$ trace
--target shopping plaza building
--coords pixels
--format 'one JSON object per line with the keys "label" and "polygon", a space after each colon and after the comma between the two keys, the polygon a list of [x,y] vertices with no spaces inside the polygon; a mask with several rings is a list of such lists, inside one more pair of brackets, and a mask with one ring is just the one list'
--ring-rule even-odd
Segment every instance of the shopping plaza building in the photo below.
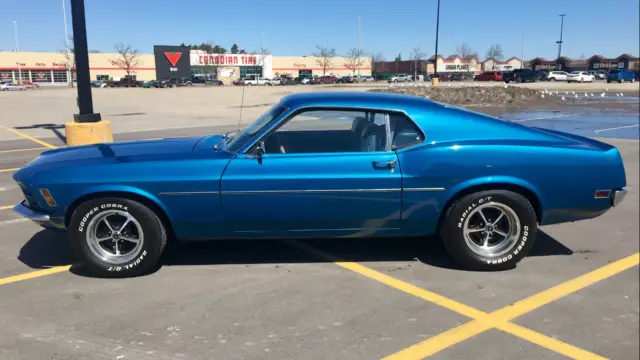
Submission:
{"label": "shopping plaza building", "polygon": [[[572,60],[566,57],[550,60],[539,58],[527,61],[514,57],[504,61],[489,58],[482,61],[476,57],[464,59],[456,55],[446,57],[440,56],[418,61],[392,61],[371,63],[370,57],[362,57],[359,67],[350,65],[358,62],[344,57],[333,57],[327,67],[321,66],[322,59],[311,56],[274,56],[270,54],[214,54],[179,46],[154,46],[153,54],[141,54],[136,58],[135,65],[129,69],[129,74],[142,81],[175,77],[186,77],[197,76],[212,79],[218,79],[228,83],[251,74],[255,74],[267,78],[282,76],[301,77],[310,77],[316,75],[372,75],[378,79],[385,79],[394,74],[403,73],[433,74],[437,69],[437,73],[478,73],[486,71],[506,71],[527,67],[537,70],[605,70],[613,68],[640,71],[640,59],[627,53],[614,58],[606,58],[596,55],[580,60]],[[72,56],[54,52],[0,52],[0,81],[27,81],[44,85],[64,85],[68,83],[68,78],[75,78]],[[113,53],[90,53],[89,57],[91,80],[117,80],[127,74],[127,66],[123,63],[121,55]]]}
{"label": "shopping plaza building", "polygon": [[[370,58],[362,58],[359,67],[350,65],[358,62],[342,57],[333,57],[325,69],[321,64],[321,59],[311,56],[274,56],[270,54],[212,54],[179,46],[154,46],[154,54],[138,54],[134,66],[129,71],[131,75],[142,81],[175,77],[199,76],[218,79],[228,83],[250,74],[256,74],[266,78],[288,75],[292,77],[331,74],[340,76],[359,74],[364,75],[371,75]],[[49,52],[0,52],[0,80],[11,80],[15,82],[20,79],[43,85],[63,85],[68,83],[68,76],[75,78],[72,56],[67,56],[63,53]],[[127,74],[127,67],[121,55],[114,53],[90,53],[89,57],[91,80],[117,80]]]}

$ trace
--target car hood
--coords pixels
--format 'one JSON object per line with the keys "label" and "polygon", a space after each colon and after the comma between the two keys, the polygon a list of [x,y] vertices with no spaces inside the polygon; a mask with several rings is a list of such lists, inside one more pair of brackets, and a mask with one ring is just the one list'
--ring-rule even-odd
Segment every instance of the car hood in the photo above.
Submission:
{"label": "car hood", "polygon": [[28,163],[14,175],[18,177],[29,177],[35,173],[49,169],[70,166],[82,166],[116,162],[122,163],[158,161],[177,159],[187,159],[193,157],[194,150],[199,152],[199,156],[203,156],[203,146],[197,146],[200,142],[210,145],[206,154],[209,158],[216,157],[217,152],[211,148],[220,141],[223,136],[199,136],[197,137],[171,138],[152,140],[109,143],[67,147],[63,147],[42,152],[37,158]]}

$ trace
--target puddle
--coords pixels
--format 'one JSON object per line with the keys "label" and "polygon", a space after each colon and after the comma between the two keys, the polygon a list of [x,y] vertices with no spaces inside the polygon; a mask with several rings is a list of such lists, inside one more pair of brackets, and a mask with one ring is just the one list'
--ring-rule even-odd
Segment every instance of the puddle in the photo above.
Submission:
{"label": "puddle", "polygon": [[523,111],[514,113],[506,114],[500,117],[501,119],[513,121],[523,125],[551,129],[589,137],[598,137],[628,139],[636,140],[640,139],[640,125],[637,113],[594,110],[537,111]]}

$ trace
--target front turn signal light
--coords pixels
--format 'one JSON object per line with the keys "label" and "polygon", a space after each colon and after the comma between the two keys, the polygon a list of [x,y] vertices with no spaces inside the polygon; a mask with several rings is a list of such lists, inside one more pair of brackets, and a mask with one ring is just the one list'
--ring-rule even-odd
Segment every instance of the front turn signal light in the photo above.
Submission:
{"label": "front turn signal light", "polygon": [[50,193],[47,189],[40,189],[40,192],[44,198],[46,202],[49,206],[54,207],[57,205],[55,201]]}

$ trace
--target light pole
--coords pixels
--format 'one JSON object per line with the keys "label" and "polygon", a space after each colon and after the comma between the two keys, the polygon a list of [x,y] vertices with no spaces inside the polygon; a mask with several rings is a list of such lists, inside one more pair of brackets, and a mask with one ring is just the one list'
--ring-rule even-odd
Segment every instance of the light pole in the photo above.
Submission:
{"label": "light pole", "polygon": [[435,46],[434,65],[434,74],[437,74],[438,68],[437,69],[438,59],[438,47],[439,29],[439,25],[440,5],[440,0],[438,0],[437,3],[437,11],[436,32]]}
{"label": "light pole", "polygon": [[71,77],[71,64],[69,64],[71,55],[70,53],[69,40],[67,24],[66,11],[66,0],[62,0],[63,17],[64,25],[65,37],[67,65],[67,75],[68,85],[72,85],[73,81]]}
{"label": "light pole", "polygon": [[361,17],[358,17],[358,48],[357,53],[358,57],[357,60],[357,81],[360,81],[360,57],[361,55],[360,50],[361,22]]}
{"label": "light pole", "polygon": [[521,51],[521,70],[524,66],[524,29],[522,33]]}
{"label": "light pole", "polygon": [[[18,31],[18,25],[17,27],[18,21],[13,21],[14,25],[14,33],[16,49],[16,52],[19,52]],[[18,82],[16,83],[21,84],[22,82],[22,75],[20,62],[17,62],[18,69],[19,75]]]}
{"label": "light pole", "polygon": [[71,0],[72,28],[73,26],[75,57],[77,82],[79,114],[74,114],[74,121],[79,123],[96,122],[101,120],[100,114],[93,111],[92,93],[90,83],[90,75],[88,51],[86,27],[85,15],[84,0]]}
{"label": "light pole", "polygon": [[558,54],[557,58],[560,58],[561,56],[561,52],[563,40],[562,41],[563,35],[563,28],[564,16],[565,18],[566,14],[560,14],[561,20],[560,39],[560,40],[556,42],[558,45]]}

